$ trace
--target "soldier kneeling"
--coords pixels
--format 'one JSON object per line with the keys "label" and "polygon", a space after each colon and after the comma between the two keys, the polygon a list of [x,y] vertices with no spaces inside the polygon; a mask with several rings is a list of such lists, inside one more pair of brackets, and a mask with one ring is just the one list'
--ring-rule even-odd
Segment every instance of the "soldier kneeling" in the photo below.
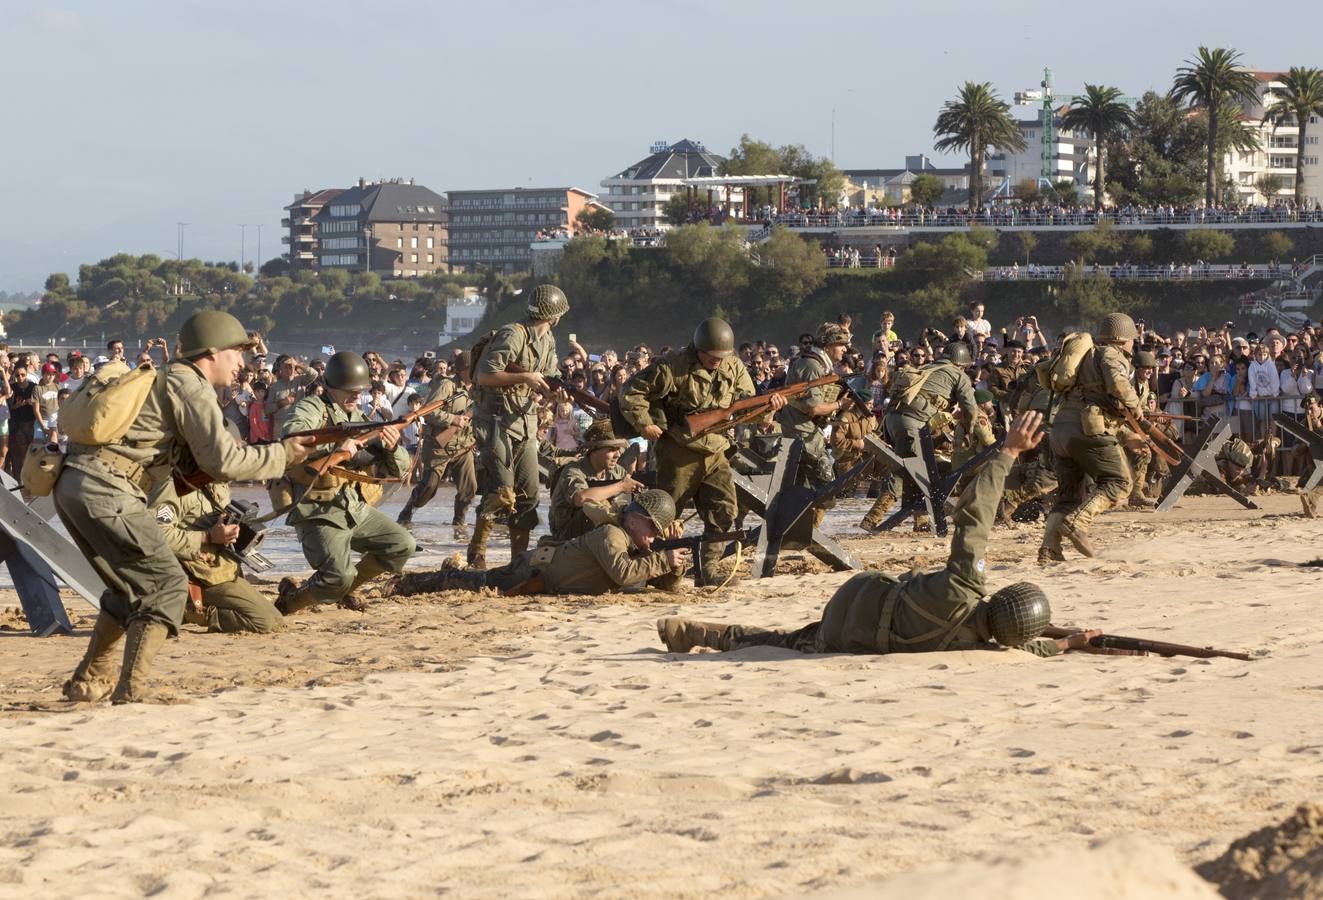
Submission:
{"label": "soldier kneeling", "polygon": [[1048,599],[1036,585],[1022,582],[1006,586],[984,601],[984,551],[1009,469],[1019,454],[1039,444],[1041,415],[1031,411],[1016,418],[999,454],[983,466],[962,494],[955,517],[956,528],[947,565],[940,571],[894,577],[875,572],[858,573],[843,584],[826,604],[821,620],[791,631],[663,618],[656,623],[661,640],[671,652],[686,652],[699,645],[726,652],[752,646],[777,646],[809,653],[847,653],[874,654],[1007,647],[1020,648],[1040,656],[1051,656],[1069,649],[1082,649],[1096,632],[1086,632],[1055,640],[1040,637],[1052,617]]}
{"label": "soldier kneeling", "polygon": [[480,590],[490,586],[507,595],[542,594],[605,594],[647,584],[674,590],[688,565],[688,552],[682,549],[651,551],[652,543],[671,530],[676,516],[675,504],[666,492],[654,489],[642,492],[621,512],[619,524],[607,523],[564,543],[547,543],[517,556],[509,565],[486,571],[448,569],[403,575],[394,593],[404,595],[450,590]]}

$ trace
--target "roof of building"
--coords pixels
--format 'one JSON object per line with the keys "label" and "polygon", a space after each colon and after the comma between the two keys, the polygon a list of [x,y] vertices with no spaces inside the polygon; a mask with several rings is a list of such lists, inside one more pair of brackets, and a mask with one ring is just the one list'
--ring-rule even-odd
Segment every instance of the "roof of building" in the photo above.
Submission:
{"label": "roof of building", "polygon": [[[445,222],[447,206],[445,198],[423,186],[401,181],[387,181],[361,184],[343,191],[336,197],[337,205],[358,204],[362,207],[362,218],[369,222]],[[330,217],[330,203],[317,214],[317,218]]]}
{"label": "roof of building", "polygon": [[657,151],[614,176],[614,178],[645,181],[656,179],[682,179],[715,176],[726,158],[708,151],[700,142],[683,139]]}
{"label": "roof of building", "polygon": [[530,188],[517,186],[509,188],[452,190],[447,193],[452,197],[456,196],[486,194],[504,194],[513,192],[536,193],[558,193],[562,194],[577,193],[589,199],[597,197],[594,193],[575,187],[562,187]]}
{"label": "roof of building", "polygon": [[302,195],[289,205],[283,208],[287,210],[293,210],[300,207],[310,205],[323,205],[345,191],[341,188],[331,188],[312,192],[305,189]]}
{"label": "roof of building", "polygon": [[937,176],[959,176],[967,174],[968,166],[939,168],[935,167],[926,168],[917,173],[907,168],[871,169],[851,169],[843,170],[843,174],[852,181],[857,183],[863,179],[867,179],[871,182],[876,181],[887,181],[907,174],[929,174]]}

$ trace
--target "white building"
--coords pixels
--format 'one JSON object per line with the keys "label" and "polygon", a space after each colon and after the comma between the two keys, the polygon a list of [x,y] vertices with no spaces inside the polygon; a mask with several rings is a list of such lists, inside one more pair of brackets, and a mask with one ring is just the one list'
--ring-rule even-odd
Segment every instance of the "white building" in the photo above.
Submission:
{"label": "white building", "polygon": [[446,317],[444,329],[439,336],[438,345],[445,345],[473,332],[478,326],[486,312],[487,300],[477,293],[477,288],[465,288],[465,296],[447,299],[446,308]]}
{"label": "white building", "polygon": [[1011,186],[1025,180],[1037,180],[1043,175],[1043,155],[1049,155],[1048,178],[1054,183],[1064,180],[1072,181],[1082,188],[1091,187],[1093,174],[1092,163],[1093,154],[1091,140],[1061,127],[1061,117],[1069,107],[1061,106],[1053,111],[1053,132],[1050,145],[1045,145],[1044,124],[1044,111],[1040,108],[1033,119],[1016,120],[1027,147],[1022,151],[1009,152],[1001,150],[987,157],[988,182],[1007,178]]}
{"label": "white building", "polygon": [[[1258,83],[1258,99],[1242,106],[1242,119],[1254,129],[1260,145],[1260,150],[1246,152],[1232,151],[1225,156],[1224,167],[1228,175],[1228,185],[1233,186],[1240,202],[1245,205],[1259,205],[1293,197],[1297,165],[1303,165],[1305,195],[1310,205],[1323,201],[1323,166],[1319,163],[1323,154],[1323,121],[1315,114],[1308,123],[1305,147],[1299,146],[1299,130],[1294,124],[1276,127],[1262,123],[1264,111],[1278,99],[1274,92],[1282,87],[1280,72],[1252,71]],[[1278,189],[1274,196],[1266,196],[1258,187],[1263,175],[1277,176]]]}
{"label": "white building", "polygon": [[685,179],[716,176],[725,158],[707,151],[701,143],[685,139],[669,146],[665,141],[654,143],[649,156],[600,183],[605,193],[598,199],[615,214],[617,227],[626,229],[666,227],[664,207],[674,194],[683,193]]}

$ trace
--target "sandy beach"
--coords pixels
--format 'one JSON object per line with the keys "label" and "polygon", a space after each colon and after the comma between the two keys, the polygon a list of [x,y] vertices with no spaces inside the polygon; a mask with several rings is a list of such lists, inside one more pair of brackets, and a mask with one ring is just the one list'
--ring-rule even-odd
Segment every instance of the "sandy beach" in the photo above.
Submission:
{"label": "sandy beach", "polygon": [[[678,657],[662,651],[653,624],[663,614],[788,627],[812,620],[847,573],[829,573],[812,560],[788,560],[783,574],[714,591],[550,600],[453,593],[404,600],[378,597],[364,614],[333,610],[292,620],[289,632],[271,637],[208,635],[187,627],[156,664],[165,705],[78,707],[58,701],[58,689],[84,649],[91,608],[71,596],[78,636],[33,640],[12,611],[0,618],[1,695],[0,896],[504,896],[946,896],[999,886],[1003,896],[1063,896],[1052,882],[1064,872],[1086,873],[1075,896],[1214,896],[1190,868],[1220,855],[1230,841],[1282,819],[1323,792],[1323,681],[1314,647],[1322,569],[1297,566],[1317,556],[1317,524],[1300,518],[1295,496],[1268,496],[1255,513],[1222,498],[1187,498],[1173,513],[1117,512],[1099,521],[1100,556],[1041,571],[1032,563],[1041,525],[996,530],[987,556],[989,586],[1036,579],[1051,596],[1056,623],[1251,652],[1254,661],[1079,655],[1040,660],[1018,651],[816,657],[769,649]],[[941,563],[946,546],[931,535],[852,536],[863,499],[833,510],[828,525],[869,565],[893,571]]]}

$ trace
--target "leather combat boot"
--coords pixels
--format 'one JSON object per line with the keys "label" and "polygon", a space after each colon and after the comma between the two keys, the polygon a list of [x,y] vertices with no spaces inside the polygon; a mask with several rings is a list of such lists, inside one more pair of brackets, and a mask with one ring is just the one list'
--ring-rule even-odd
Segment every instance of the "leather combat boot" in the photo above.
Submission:
{"label": "leather combat boot", "polygon": [[886,517],[888,511],[897,499],[895,495],[889,492],[882,492],[860,522],[858,527],[868,532],[876,532]]}
{"label": "leather combat boot", "polygon": [[472,536],[467,549],[467,563],[471,568],[481,570],[487,567],[485,556],[487,543],[494,525],[493,520],[480,514],[475,524]]}
{"label": "leather combat boot", "polygon": [[281,579],[278,588],[278,597],[275,605],[278,611],[284,616],[289,616],[308,608],[317,606],[319,602],[308,589],[306,582],[301,585],[291,577],[287,576]]}
{"label": "leather combat boot", "polygon": [[108,696],[112,686],[112,671],[114,663],[114,648],[125,632],[110,615],[103,611],[98,614],[85,655],[69,680],[64,683],[62,691],[64,699],[77,702],[96,702]]}
{"label": "leather combat boot", "polygon": [[721,623],[708,623],[677,617],[667,617],[657,620],[657,628],[660,639],[670,652],[686,653],[695,647],[704,647],[724,651],[730,649],[730,642],[727,634],[728,626]]}
{"label": "leather combat boot", "polygon": [[119,680],[111,699],[115,704],[143,702],[148,698],[147,683],[149,679],[154,658],[166,640],[168,629],[165,624],[153,620],[136,619],[128,626],[123,662]]}
{"label": "leather combat boot", "polygon": [[1064,514],[1057,512],[1048,513],[1046,521],[1044,536],[1038,552],[1038,565],[1046,565],[1052,562],[1065,561],[1061,543],[1062,539],[1061,525],[1064,520]]}
{"label": "leather combat boot", "polygon": [[468,541],[469,537],[469,532],[466,522],[468,503],[460,503],[457,499],[454,508],[454,514],[452,520],[452,538],[456,543]]}
{"label": "leather combat boot", "polygon": [[1095,557],[1095,551],[1087,536],[1088,531],[1094,519],[1112,506],[1111,499],[1096,491],[1089,495],[1077,509],[1065,517],[1060,527],[1060,533],[1072,543],[1078,552],[1087,557]]}
{"label": "leather combat boot", "polygon": [[412,518],[414,509],[411,499],[405,503],[396,520],[397,524],[404,526],[408,526],[412,524]]}
{"label": "leather combat boot", "polygon": [[928,515],[924,513],[915,513],[913,521],[913,533],[927,533],[932,531],[932,526]]}

